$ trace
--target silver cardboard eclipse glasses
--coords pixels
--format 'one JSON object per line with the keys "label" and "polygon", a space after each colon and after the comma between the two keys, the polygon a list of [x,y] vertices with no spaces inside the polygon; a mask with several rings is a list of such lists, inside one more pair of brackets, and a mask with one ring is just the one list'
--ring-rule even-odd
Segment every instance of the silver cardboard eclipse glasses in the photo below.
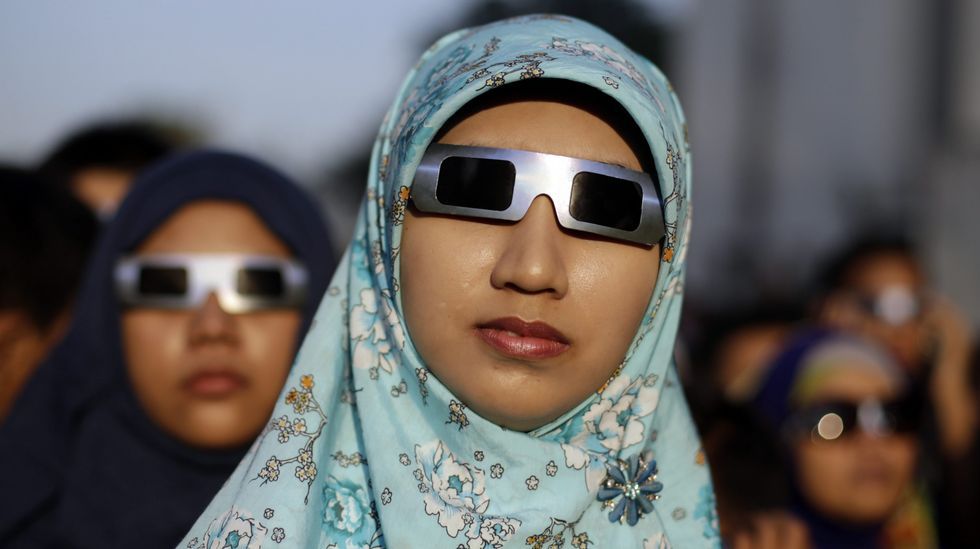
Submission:
{"label": "silver cardboard eclipse glasses", "polygon": [[199,307],[213,291],[224,311],[235,314],[274,308],[301,308],[305,302],[308,276],[304,267],[296,261],[273,256],[238,254],[155,254],[122,257],[117,263],[115,269],[115,284],[117,295],[123,306],[144,308],[187,309]]}
{"label": "silver cardboard eclipse glasses", "polygon": [[665,234],[664,220],[655,185],[648,174],[609,164],[568,157],[520,150],[433,144],[427,149],[415,174],[411,197],[416,207],[423,212],[508,221],[520,221],[536,196],[544,194],[551,198],[560,225],[567,229],[590,233],[613,239],[650,246],[658,242]]}

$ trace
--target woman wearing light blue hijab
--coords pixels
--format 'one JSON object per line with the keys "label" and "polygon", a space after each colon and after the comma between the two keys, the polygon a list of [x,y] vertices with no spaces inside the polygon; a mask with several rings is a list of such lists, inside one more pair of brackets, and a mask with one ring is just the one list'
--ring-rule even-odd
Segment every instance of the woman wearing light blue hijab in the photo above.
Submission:
{"label": "woman wearing light blue hijab", "polygon": [[374,148],[368,186],[354,238],[321,305],[269,425],[180,546],[190,548],[321,547],[715,547],[719,545],[710,476],[674,368],[672,354],[679,321],[690,214],[690,160],[684,120],[675,95],[659,70],[598,28],[565,16],[528,16],[452,33],[431,47],[408,76],[384,122]]}

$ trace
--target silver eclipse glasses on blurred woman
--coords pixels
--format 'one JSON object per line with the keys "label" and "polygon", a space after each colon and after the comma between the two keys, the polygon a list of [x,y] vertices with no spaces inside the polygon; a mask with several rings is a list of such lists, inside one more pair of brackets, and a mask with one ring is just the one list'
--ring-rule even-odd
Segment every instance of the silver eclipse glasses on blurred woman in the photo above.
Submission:
{"label": "silver eclipse glasses on blurred woman", "polygon": [[136,255],[121,258],[114,269],[116,293],[123,306],[142,308],[189,309],[199,307],[213,291],[224,311],[235,314],[267,309],[288,308],[301,308],[305,302],[308,276],[305,268],[298,262],[274,256],[242,254],[170,254]]}
{"label": "silver eclipse glasses on blurred woman", "polygon": [[426,151],[416,172],[411,197],[416,208],[423,212],[516,222],[525,215],[533,200],[543,194],[551,198],[559,223],[566,229],[594,234],[613,239],[650,246],[658,242],[665,234],[664,218],[654,182],[648,174],[605,163],[549,154],[509,149],[432,144]]}

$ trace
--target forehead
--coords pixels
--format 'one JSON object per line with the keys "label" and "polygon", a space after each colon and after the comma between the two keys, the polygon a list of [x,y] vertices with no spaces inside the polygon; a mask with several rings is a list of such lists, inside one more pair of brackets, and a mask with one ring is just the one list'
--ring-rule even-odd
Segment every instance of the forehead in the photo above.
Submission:
{"label": "forehead", "polygon": [[921,286],[924,282],[922,275],[913,260],[905,255],[895,252],[882,252],[862,259],[853,265],[848,271],[847,282],[854,287],[870,291],[874,291],[889,286],[904,286],[914,288]]}
{"label": "forehead", "polygon": [[199,253],[222,252],[252,253],[285,256],[291,255],[286,245],[271,231],[260,217],[248,206],[239,202],[218,200],[200,200],[185,205],[175,211],[141,243],[137,250],[140,253]]}
{"label": "forehead", "polygon": [[[633,122],[609,107],[613,99],[602,96],[600,92],[569,94],[568,98],[557,95],[553,99],[539,89],[531,93],[512,93],[507,96],[489,99],[481,98],[447,123],[438,141],[442,143],[527,150],[614,164],[636,170],[644,169],[642,158],[650,153],[646,142]],[[519,92],[530,88],[514,85]]]}
{"label": "forehead", "polygon": [[821,377],[803,390],[799,400],[799,404],[830,400],[842,400],[856,402],[871,398],[886,399],[898,394],[899,388],[893,379],[880,370],[856,365],[842,364],[824,373]]}

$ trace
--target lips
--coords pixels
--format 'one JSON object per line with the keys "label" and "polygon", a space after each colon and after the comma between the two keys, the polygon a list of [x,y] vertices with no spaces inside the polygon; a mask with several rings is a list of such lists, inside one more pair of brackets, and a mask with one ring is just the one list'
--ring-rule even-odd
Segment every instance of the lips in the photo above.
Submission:
{"label": "lips", "polygon": [[217,369],[215,370],[207,370],[196,373],[185,379],[182,385],[185,390],[195,396],[202,398],[220,398],[228,396],[247,386],[247,378],[237,372],[226,369]]}
{"label": "lips", "polygon": [[476,333],[484,342],[500,354],[513,358],[524,359],[544,359],[556,357],[569,349],[571,345],[567,338],[559,331],[546,323],[538,321],[528,322],[515,317],[508,317],[493,320],[477,326]]}
{"label": "lips", "polygon": [[879,460],[873,460],[869,462],[861,463],[852,474],[852,481],[856,484],[879,484],[881,485],[888,484],[894,481],[895,474],[892,468]]}

